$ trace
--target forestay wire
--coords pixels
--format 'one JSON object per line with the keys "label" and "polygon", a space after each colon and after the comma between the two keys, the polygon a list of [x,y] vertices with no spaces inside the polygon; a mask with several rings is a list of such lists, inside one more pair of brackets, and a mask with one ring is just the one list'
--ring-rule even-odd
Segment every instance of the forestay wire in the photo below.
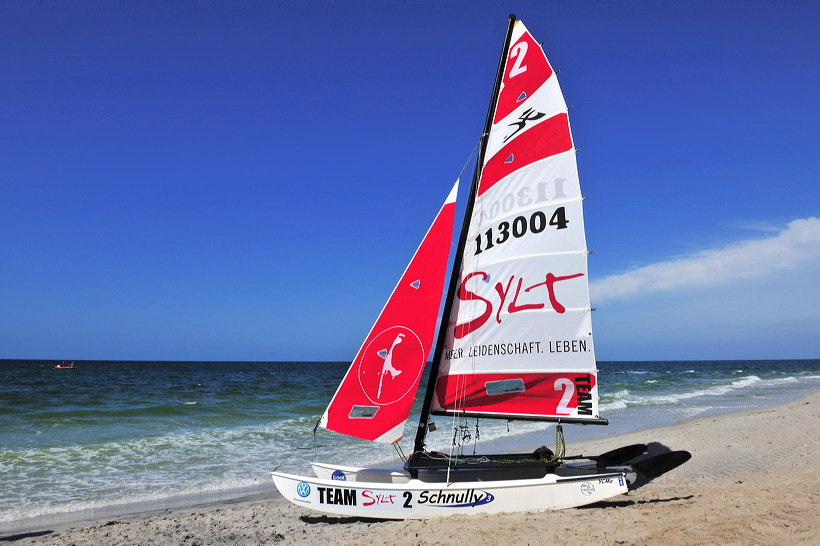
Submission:
{"label": "forestay wire", "polygon": [[[321,445],[317,443],[317,437],[316,433],[320,422],[318,420],[310,436],[306,438],[289,452],[273,469],[274,472],[278,470],[297,450],[304,449],[309,449],[313,450],[312,460],[315,461],[318,455],[319,448],[326,447],[333,447],[339,444],[323,444]],[[307,447],[303,445],[312,439],[312,445]]]}
{"label": "forestay wire", "polygon": [[459,179],[463,175],[474,156],[476,156],[478,150],[481,144],[482,136],[476,144],[468,157],[468,158],[461,170],[459,174]]}

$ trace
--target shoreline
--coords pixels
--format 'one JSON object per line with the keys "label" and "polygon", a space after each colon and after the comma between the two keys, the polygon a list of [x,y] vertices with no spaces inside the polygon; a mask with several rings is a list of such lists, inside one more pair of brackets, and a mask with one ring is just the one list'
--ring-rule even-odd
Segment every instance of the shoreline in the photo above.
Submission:
{"label": "shoreline", "polygon": [[[492,532],[495,527],[526,525],[547,531],[546,520],[573,528],[573,520],[583,520],[587,535],[574,531],[576,538],[550,534],[543,536],[570,544],[600,541],[610,545],[617,535],[627,542],[641,542],[655,531],[628,525],[611,528],[622,518],[665,513],[663,522],[655,525],[657,540],[669,541],[662,531],[678,521],[682,533],[679,544],[706,543],[732,536],[732,542],[817,542],[820,537],[820,499],[810,484],[815,482],[813,462],[820,453],[820,390],[780,404],[684,419],[674,424],[575,441],[568,444],[568,455],[598,453],[631,443],[647,443],[651,449],[687,449],[694,455],[691,461],[629,494],[595,506],[556,512],[496,515],[484,518],[461,516],[433,520],[384,522],[328,517],[292,505],[279,495],[272,483],[237,497],[217,499],[208,494],[179,498],[177,504],[153,507],[121,506],[86,514],[71,513],[47,522],[19,521],[0,532],[0,541],[12,541],[16,544],[138,544],[155,541],[181,542],[184,536],[194,537],[199,544],[285,540],[289,542],[338,540],[339,524],[344,524],[345,541],[386,541],[405,536],[413,545],[465,540],[467,535],[447,535],[449,529],[471,526]],[[731,523],[742,529],[733,535],[711,534]],[[760,518],[775,525],[760,536]],[[498,536],[499,542],[516,542],[515,535]],[[692,525],[705,533],[699,538],[691,536]],[[608,515],[596,523],[593,514]],[[749,510],[756,504],[761,510]]]}

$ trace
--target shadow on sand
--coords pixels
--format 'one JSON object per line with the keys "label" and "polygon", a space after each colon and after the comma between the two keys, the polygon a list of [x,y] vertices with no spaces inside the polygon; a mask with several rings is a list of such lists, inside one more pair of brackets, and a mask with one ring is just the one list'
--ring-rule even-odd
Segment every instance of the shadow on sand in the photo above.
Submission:
{"label": "shadow on sand", "polygon": [[27,538],[35,538],[43,536],[50,534],[54,532],[53,530],[45,530],[41,531],[31,532],[17,534],[13,535],[4,536],[0,536],[0,542],[11,542]]}
{"label": "shadow on sand", "polygon": [[395,521],[387,519],[371,518],[348,516],[329,516],[325,515],[311,516],[302,515],[299,519],[308,524],[339,524],[368,523],[377,523]]}

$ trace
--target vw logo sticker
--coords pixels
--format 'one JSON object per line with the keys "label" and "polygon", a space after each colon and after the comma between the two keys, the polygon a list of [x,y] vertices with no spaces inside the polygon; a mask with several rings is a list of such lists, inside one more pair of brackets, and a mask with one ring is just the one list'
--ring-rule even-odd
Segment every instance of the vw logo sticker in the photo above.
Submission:
{"label": "vw logo sticker", "polygon": [[305,482],[301,482],[296,486],[296,491],[299,496],[304,498],[310,495],[311,489],[309,484]]}

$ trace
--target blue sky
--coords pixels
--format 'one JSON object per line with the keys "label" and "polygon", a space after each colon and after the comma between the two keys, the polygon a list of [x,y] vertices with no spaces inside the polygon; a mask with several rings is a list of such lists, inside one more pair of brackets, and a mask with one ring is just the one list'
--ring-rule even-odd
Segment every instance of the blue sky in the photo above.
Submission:
{"label": "blue sky", "polygon": [[568,100],[585,203],[598,360],[820,358],[820,187],[818,183],[820,50],[820,4],[813,2],[480,2],[388,1],[224,2],[195,1],[113,2],[0,2],[0,358],[211,360],[351,360],[474,146],[481,132],[508,13],[516,13],[544,46]]}

